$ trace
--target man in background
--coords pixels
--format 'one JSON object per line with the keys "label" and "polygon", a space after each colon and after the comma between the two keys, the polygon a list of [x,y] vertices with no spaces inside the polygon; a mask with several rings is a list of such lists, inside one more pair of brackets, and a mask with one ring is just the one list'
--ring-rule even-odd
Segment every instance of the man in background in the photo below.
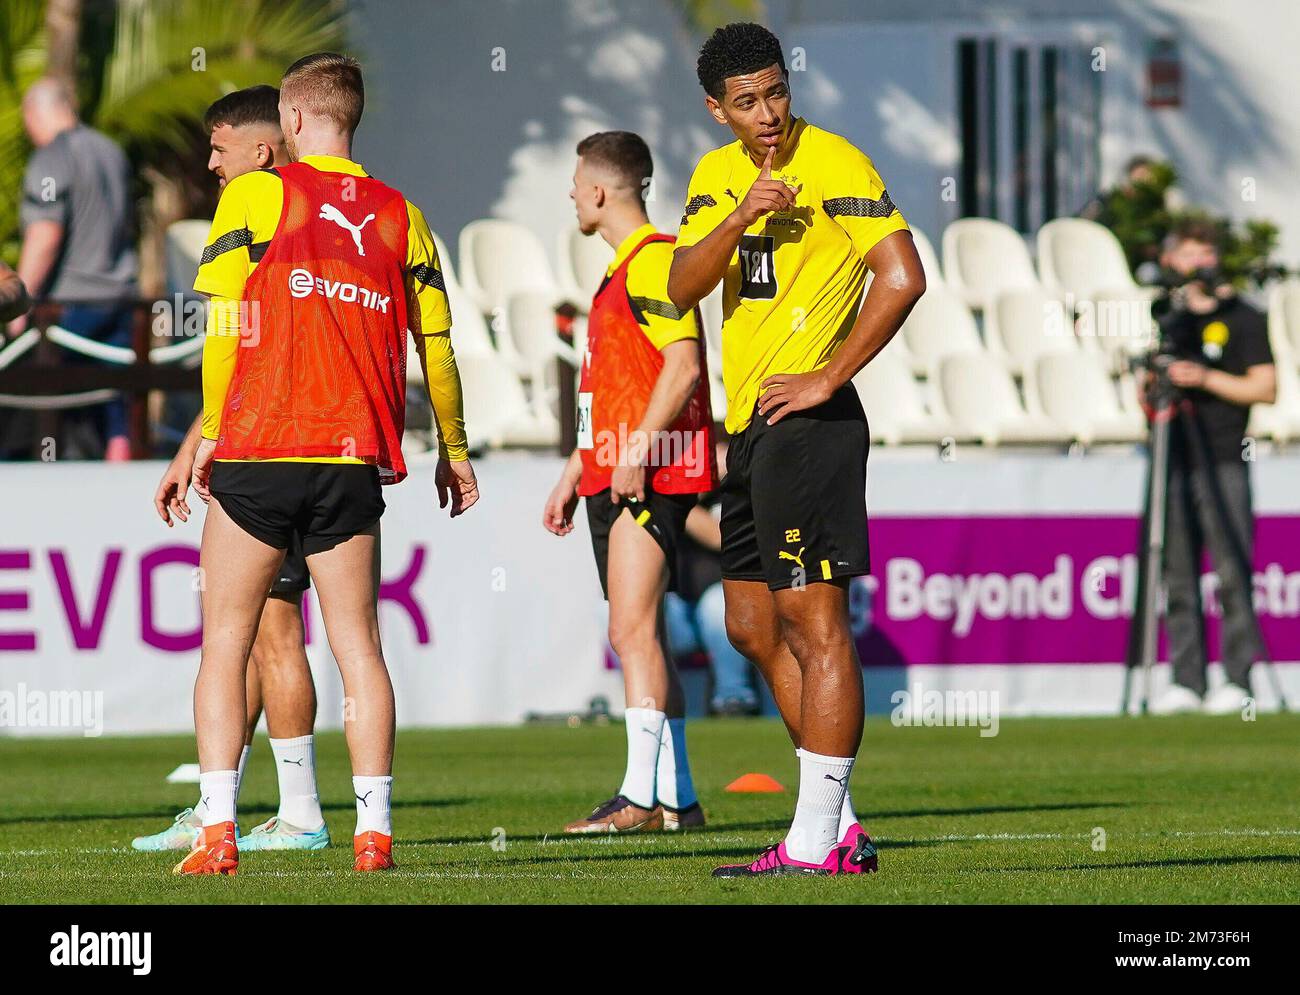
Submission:
{"label": "man in background", "polygon": [[[1276,400],[1276,373],[1267,333],[1267,318],[1235,294],[1219,273],[1218,234],[1212,224],[1191,219],[1179,225],[1166,240],[1161,264],[1183,282],[1171,295],[1171,311],[1161,320],[1162,342],[1178,359],[1169,366],[1169,379],[1182,393],[1179,402],[1192,416],[1171,421],[1164,572],[1168,595],[1166,623],[1174,682],[1151,706],[1158,715],[1197,710],[1215,714],[1239,714],[1250,698],[1250,669],[1263,652],[1252,604],[1254,520],[1249,472],[1250,452],[1244,443],[1251,405]],[[1222,607],[1221,655],[1227,682],[1207,694],[1207,656],[1200,580],[1202,555],[1207,544],[1219,579],[1218,597]]]}
{"label": "man in background", "polygon": [[[237,840],[240,850],[322,849],[331,842],[320,806],[315,774],[313,733],[317,700],[304,644],[301,597],[311,584],[299,539],[295,534],[265,603],[250,656],[247,677],[247,725],[245,743],[238,765],[237,781],[241,782],[264,702],[269,740],[275,761],[279,788],[279,805],[277,815]],[[283,165],[289,161],[279,122],[279,90],[266,84],[229,93],[212,104],[204,117],[212,148],[208,166],[223,189],[229,181],[252,171]],[[155,510],[170,529],[174,517],[185,523],[190,513],[186,498],[204,421],[200,413],[162,478],[154,497]],[[206,807],[201,795],[197,804],[178,813],[172,825],[158,833],[133,840],[134,849],[148,851],[192,848],[201,831]]]}
{"label": "man in background", "polygon": [[[43,78],[29,87],[22,104],[23,124],[35,148],[24,175],[20,217],[24,234],[17,273],[35,301],[48,300],[63,304],[58,323],[66,330],[108,345],[130,346],[132,326],[132,300],[136,295],[137,268],[130,163],[115,142],[79,121],[72,91],[61,79]],[[105,459],[130,459],[125,400],[118,398],[102,406],[96,413],[105,442]],[[19,315],[6,326],[10,337],[23,332],[29,319]]]}

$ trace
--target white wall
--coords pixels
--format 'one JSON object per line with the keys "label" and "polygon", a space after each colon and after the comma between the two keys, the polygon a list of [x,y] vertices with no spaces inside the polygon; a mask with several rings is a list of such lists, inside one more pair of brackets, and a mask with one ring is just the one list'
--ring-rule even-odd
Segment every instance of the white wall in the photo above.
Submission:
{"label": "white wall", "polygon": [[[1263,216],[1282,224],[1284,258],[1300,264],[1300,201],[1292,195],[1300,152],[1300,102],[1293,98],[1300,5],[1288,0],[872,0],[767,0],[765,7],[788,52],[800,44],[810,52],[807,72],[794,78],[796,109],[845,133],[874,157],[902,209],[934,238],[957,207],[937,200],[937,183],[956,169],[954,66],[949,39],[960,26],[1022,26],[1084,19],[1107,26],[1107,87],[1115,113],[1103,143],[1103,172],[1112,180],[1129,154],[1148,151],[1174,160],[1189,198],[1239,218]],[[362,161],[425,208],[432,225],[456,252],[456,236],[466,222],[485,215],[515,218],[535,230],[551,252],[557,227],[572,222],[567,196],[576,140],[595,129],[626,128],[645,134],[656,156],[657,184],[650,215],[661,226],[674,231],[691,167],[702,152],[731,138],[707,117],[693,68],[698,44],[671,0],[359,0],[355,5],[355,35],[367,68],[368,105],[357,148]],[[1155,36],[1177,36],[1184,68],[1184,105],[1176,109],[1149,109],[1142,103],[1147,46]],[[818,61],[817,48],[837,39],[853,39],[847,57]],[[1242,180],[1255,179],[1256,201],[1242,201]],[[493,72],[494,53],[505,57],[505,72]],[[918,29],[931,43],[916,48]]]}

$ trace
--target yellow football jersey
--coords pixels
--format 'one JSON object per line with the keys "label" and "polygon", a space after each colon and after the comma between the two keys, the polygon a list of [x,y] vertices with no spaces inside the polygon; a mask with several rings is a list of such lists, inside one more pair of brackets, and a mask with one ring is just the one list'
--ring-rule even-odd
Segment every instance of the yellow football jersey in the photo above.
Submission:
{"label": "yellow football jersey", "polygon": [[[726,427],[730,433],[741,432],[750,422],[763,380],[774,374],[811,372],[824,366],[852,329],[860,307],[867,270],[865,256],[884,236],[908,228],[869,158],[848,141],[796,118],[784,148],[773,164],[772,177],[799,189],[794,208],[763,216],[745,231],[724,277],[722,344],[722,373],[728,401]],[[701,241],[733,211],[761,172],[739,140],[706,154],[697,165],[690,182],[676,247],[688,247]]]}

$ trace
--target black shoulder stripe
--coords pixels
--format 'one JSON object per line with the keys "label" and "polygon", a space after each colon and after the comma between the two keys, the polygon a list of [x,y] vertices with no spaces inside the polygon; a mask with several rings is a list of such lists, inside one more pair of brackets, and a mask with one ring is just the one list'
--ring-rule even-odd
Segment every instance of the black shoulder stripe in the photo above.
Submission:
{"label": "black shoulder stripe", "polygon": [[204,248],[199,265],[206,265],[224,253],[243,247],[250,247],[252,243],[252,233],[247,227],[230,231]]}
{"label": "black shoulder stripe", "polygon": [[829,217],[841,216],[884,219],[892,215],[897,209],[886,191],[882,191],[880,198],[875,199],[856,197],[841,197],[824,200],[823,207]]}
{"label": "black shoulder stripe", "polygon": [[687,312],[681,310],[670,302],[653,298],[633,296],[629,298],[634,309],[670,320],[681,320]]}
{"label": "black shoulder stripe", "polygon": [[684,214],[681,223],[685,224],[687,219],[697,213],[704,207],[711,207],[716,206],[717,202],[711,195],[703,194],[691,198],[686,205]]}
{"label": "black shoulder stripe", "polygon": [[411,271],[415,280],[440,291],[446,293],[445,281],[441,271],[427,264],[420,264]]}

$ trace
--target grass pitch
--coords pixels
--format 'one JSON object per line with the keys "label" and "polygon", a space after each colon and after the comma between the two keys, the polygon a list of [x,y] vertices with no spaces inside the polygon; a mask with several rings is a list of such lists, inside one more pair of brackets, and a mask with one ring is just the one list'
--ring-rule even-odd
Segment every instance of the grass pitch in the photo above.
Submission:
{"label": "grass pitch", "polygon": [[[317,738],[319,784],[335,846],[319,853],[247,853],[235,879],[176,879],[168,873],[178,854],[139,854],[128,849],[132,836],[157,831],[196,796],[196,785],[166,785],[164,775],[194,753],[191,737],[0,740],[0,903],[620,903],[1121,903],[1290,902],[1300,889],[1300,717],[1282,715],[1245,722],[1233,718],[1005,720],[993,739],[968,728],[893,728],[886,720],[870,720],[852,785],[857,811],[880,847],[880,874],[860,878],[717,881],[708,876],[715,864],[746,859],[781,836],[793,807],[797,767],[781,725],[762,719],[694,722],[690,734],[693,769],[710,822],[703,834],[565,839],[558,829],[617,789],[625,751],[622,725],[399,732],[395,796],[396,873],[359,876],[350,871],[354,811],[342,734]],[[249,761],[240,818],[247,827],[273,814],[276,792],[270,748],[260,739]],[[723,786],[746,771],[767,771],[790,788],[783,795],[728,795]]]}

